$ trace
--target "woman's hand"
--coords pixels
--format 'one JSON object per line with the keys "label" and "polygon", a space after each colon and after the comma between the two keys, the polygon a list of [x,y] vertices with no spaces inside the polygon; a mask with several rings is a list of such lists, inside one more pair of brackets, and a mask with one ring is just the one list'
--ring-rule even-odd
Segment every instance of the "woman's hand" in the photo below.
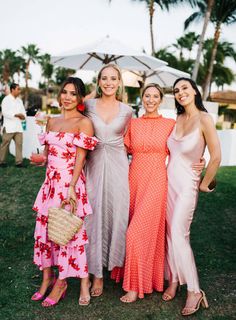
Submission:
{"label": "woman's hand", "polygon": [[30,164],[41,167],[41,166],[45,166],[47,163],[47,157],[43,154],[32,153],[31,157],[30,158]]}
{"label": "woman's hand", "polygon": [[68,193],[66,201],[66,202],[70,203],[69,202],[72,200],[75,204],[77,200],[77,198],[74,186],[70,185],[68,189]]}
{"label": "woman's hand", "polygon": [[193,163],[192,165],[192,169],[198,173],[199,174],[201,174],[205,166],[206,162],[205,158],[203,157],[201,157],[200,160],[201,161],[197,163]]}
{"label": "woman's hand", "polygon": [[209,193],[214,191],[214,189],[209,189],[208,186],[207,186],[202,183],[201,183],[199,187],[199,190],[202,192]]}
{"label": "woman's hand", "polygon": [[200,191],[205,192],[210,192],[214,191],[217,183],[216,184],[216,180],[217,179],[213,178],[209,185],[206,185],[203,180],[204,180],[204,177],[202,177],[199,188]]}
{"label": "woman's hand", "polygon": [[42,167],[47,165],[47,161],[45,161],[41,163],[30,162],[30,164],[38,167]]}

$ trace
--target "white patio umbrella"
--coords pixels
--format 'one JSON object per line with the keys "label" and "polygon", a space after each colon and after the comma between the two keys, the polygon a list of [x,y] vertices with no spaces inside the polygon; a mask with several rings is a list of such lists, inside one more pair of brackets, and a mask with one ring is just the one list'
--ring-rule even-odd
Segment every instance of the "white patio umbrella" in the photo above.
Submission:
{"label": "white patio umbrella", "polygon": [[175,80],[181,77],[183,77],[190,78],[190,74],[174,68],[167,66],[162,66],[158,68],[153,72],[148,72],[146,77],[145,84],[151,83],[154,82],[159,84],[160,86],[165,87],[170,87],[174,85]]}
{"label": "white patio umbrella", "polygon": [[124,82],[124,85],[134,87],[140,87],[139,83],[142,82],[146,85],[146,84],[151,83],[156,83],[160,85],[162,87],[171,87],[177,78],[182,77],[190,78],[190,74],[168,66],[162,66],[153,71],[142,72],[127,70],[125,70],[122,74]]}
{"label": "white patio umbrella", "polygon": [[51,58],[52,63],[58,66],[77,70],[79,69],[96,71],[101,69],[102,66],[109,63],[113,63],[118,65],[122,69],[126,69],[139,71],[143,71],[154,70],[161,66],[167,65],[166,62],[143,53],[135,50],[131,49],[117,40],[111,38],[107,36],[107,37],[99,41],[88,46],[79,48],[72,50]]}

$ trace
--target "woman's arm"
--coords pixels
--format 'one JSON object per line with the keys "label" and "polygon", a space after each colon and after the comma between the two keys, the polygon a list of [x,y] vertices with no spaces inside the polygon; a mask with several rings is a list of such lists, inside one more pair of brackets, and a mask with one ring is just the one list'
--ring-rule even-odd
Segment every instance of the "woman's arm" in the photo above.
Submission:
{"label": "woman's arm", "polygon": [[213,120],[211,116],[207,114],[204,114],[201,118],[201,124],[202,130],[210,156],[210,158],[209,162],[207,166],[205,175],[200,185],[199,190],[205,192],[209,192],[211,191],[208,187],[214,177],[215,177],[216,173],[221,161],[221,151],[220,144]]}
{"label": "woman's arm", "polygon": [[[68,191],[68,195],[67,200],[68,201],[71,199],[75,201],[76,201],[76,199],[75,186],[84,166],[88,150],[85,149],[80,147],[77,147],[76,152],[76,157],[74,169],[72,177]],[[79,131],[82,132],[91,137],[94,135],[94,131],[92,123],[88,118],[83,118],[85,119],[80,120],[80,124]]]}

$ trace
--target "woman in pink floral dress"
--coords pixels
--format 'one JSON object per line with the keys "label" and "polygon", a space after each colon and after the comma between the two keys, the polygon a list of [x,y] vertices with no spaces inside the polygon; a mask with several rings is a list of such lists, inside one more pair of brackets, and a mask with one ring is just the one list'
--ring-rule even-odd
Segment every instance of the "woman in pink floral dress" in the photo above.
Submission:
{"label": "woman in pink floral dress", "polygon": [[[45,145],[45,154],[47,163],[47,167],[45,180],[38,194],[33,208],[37,213],[35,233],[34,262],[43,272],[43,280],[40,289],[32,296],[31,300],[42,300],[49,288],[53,286],[52,290],[48,297],[42,302],[42,307],[49,307],[57,304],[64,295],[67,288],[66,278],[71,277],[76,277],[81,278],[81,286],[79,302],[80,305],[88,305],[90,301],[88,271],[86,254],[84,246],[89,242],[84,225],[80,230],[71,240],[66,246],[60,246],[48,240],[47,228],[48,214],[48,208],[53,207],[59,207],[63,200],[69,201],[71,199],[76,202],[77,207],[76,211],[77,215],[83,219],[92,212],[87,196],[85,185],[85,178],[83,170],[86,156],[88,150],[93,150],[97,143],[97,139],[93,137],[94,132],[92,124],[89,119],[79,112],[81,106],[82,98],[85,93],[83,82],[77,78],[69,77],[63,85],[59,95],[59,102],[63,109],[63,114],[59,117],[52,118],[48,121],[46,133],[40,135],[40,142]],[[52,266],[57,266],[59,275],[55,282]]]}

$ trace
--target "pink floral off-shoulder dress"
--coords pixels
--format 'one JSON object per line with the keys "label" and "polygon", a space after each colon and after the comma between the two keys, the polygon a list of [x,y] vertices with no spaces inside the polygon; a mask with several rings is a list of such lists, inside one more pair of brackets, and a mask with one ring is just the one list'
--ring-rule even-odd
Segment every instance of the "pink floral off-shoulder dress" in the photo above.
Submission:
{"label": "pink floral off-shoulder dress", "polygon": [[[88,276],[88,271],[86,254],[84,245],[88,243],[88,239],[84,225],[66,246],[60,246],[48,240],[47,230],[48,212],[48,208],[53,207],[59,207],[62,200],[67,199],[68,189],[72,176],[75,163],[76,153],[77,146],[89,150],[94,150],[98,140],[94,137],[90,137],[82,132],[78,134],[61,132],[54,132],[50,131],[39,135],[40,144],[48,144],[48,161],[45,180],[41,187],[36,199],[33,209],[37,212],[35,232],[34,235],[35,240],[34,251],[34,262],[41,270],[47,267],[57,266],[59,270],[59,279],[63,279],[69,277],[78,277],[82,278]],[[85,187],[85,178],[83,170],[75,187],[77,198],[77,215],[83,219],[92,213],[91,207],[89,203]]]}

